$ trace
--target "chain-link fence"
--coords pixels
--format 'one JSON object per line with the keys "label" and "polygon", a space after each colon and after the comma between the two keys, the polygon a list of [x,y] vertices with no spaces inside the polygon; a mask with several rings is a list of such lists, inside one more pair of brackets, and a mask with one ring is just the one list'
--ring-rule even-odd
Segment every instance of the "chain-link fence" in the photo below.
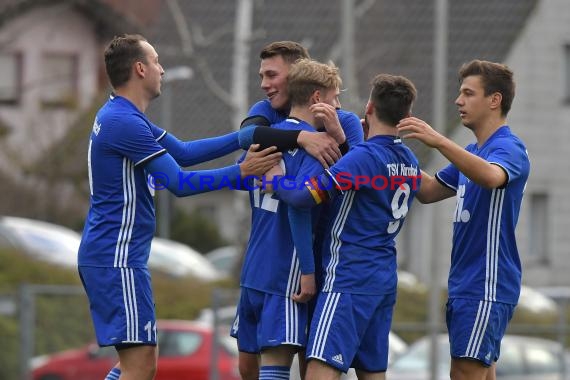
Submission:
{"label": "chain-link fence", "polygon": [[[80,347],[93,340],[91,324],[86,299],[80,286],[23,285],[18,293],[0,297],[0,308],[2,312],[0,337],[5,347],[3,365],[0,371],[1,378],[5,380],[29,379],[30,367],[38,355],[54,353],[65,347],[69,348]],[[196,319],[211,326],[213,330],[213,343],[211,347],[209,363],[211,380],[220,380],[219,365],[220,361],[219,354],[222,341],[226,339],[234,319],[239,295],[239,289],[213,288],[211,298],[211,306],[201,312]],[[554,318],[546,322],[528,323],[514,321],[510,325],[507,333],[516,335],[544,337],[560,342],[563,348],[568,341],[570,330],[568,326],[568,306],[570,298],[566,297],[568,290],[560,293],[559,288],[555,295],[558,302],[558,312]],[[410,342],[431,333],[446,333],[443,321],[437,326],[437,331],[431,331],[433,326],[422,320],[411,322],[395,320],[391,330]],[[565,360],[565,350],[560,350],[561,365],[566,379],[568,371]],[[398,304],[406,302],[400,298]],[[8,358],[18,358],[11,362]]]}

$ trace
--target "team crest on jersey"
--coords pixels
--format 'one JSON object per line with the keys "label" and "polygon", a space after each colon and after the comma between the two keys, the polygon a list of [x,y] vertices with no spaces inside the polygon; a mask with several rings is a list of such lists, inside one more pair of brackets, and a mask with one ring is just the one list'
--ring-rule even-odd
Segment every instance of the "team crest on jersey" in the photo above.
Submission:
{"label": "team crest on jersey", "polygon": [[299,149],[297,148],[289,150],[288,149],[288,154],[292,156],[293,156],[297,153]]}
{"label": "team crest on jersey", "polygon": [[95,119],[93,126],[93,133],[97,136],[99,133],[101,128],[101,124],[100,123],[99,124],[97,119]]}

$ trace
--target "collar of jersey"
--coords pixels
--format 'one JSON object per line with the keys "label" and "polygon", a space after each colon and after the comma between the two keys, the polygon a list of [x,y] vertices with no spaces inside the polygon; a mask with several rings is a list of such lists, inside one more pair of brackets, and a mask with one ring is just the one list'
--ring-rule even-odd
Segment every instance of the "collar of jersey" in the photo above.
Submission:
{"label": "collar of jersey", "polygon": [[508,125],[504,125],[500,127],[484,142],[484,143],[480,148],[475,142],[475,147],[479,150],[480,150],[484,147],[490,142],[496,138],[502,136],[506,136],[511,134],[510,128]]}
{"label": "collar of jersey", "polygon": [[389,135],[376,135],[366,140],[370,142],[379,143],[384,145],[391,144],[401,144],[402,142],[401,138],[399,136]]}
{"label": "collar of jersey", "polygon": [[110,100],[114,102],[119,102],[123,104],[127,105],[132,108],[134,108],[137,112],[141,112],[138,109],[131,101],[124,97],[112,93],[110,96]]}

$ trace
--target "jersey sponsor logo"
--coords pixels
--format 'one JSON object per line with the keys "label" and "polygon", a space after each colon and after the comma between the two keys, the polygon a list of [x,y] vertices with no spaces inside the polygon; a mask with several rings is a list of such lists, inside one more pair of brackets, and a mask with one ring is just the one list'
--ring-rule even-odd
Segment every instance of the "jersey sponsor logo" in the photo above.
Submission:
{"label": "jersey sponsor logo", "polygon": [[342,365],[344,364],[342,354],[338,354],[331,357],[331,360]]}
{"label": "jersey sponsor logo", "polygon": [[465,185],[460,185],[457,190],[457,198],[456,209],[454,215],[454,222],[463,223],[469,222],[470,218],[470,213],[468,209],[464,209],[464,202],[466,187]]}
{"label": "jersey sponsor logo", "polygon": [[293,149],[288,150],[288,152],[287,153],[292,156],[295,156],[297,153],[299,149],[297,148]]}

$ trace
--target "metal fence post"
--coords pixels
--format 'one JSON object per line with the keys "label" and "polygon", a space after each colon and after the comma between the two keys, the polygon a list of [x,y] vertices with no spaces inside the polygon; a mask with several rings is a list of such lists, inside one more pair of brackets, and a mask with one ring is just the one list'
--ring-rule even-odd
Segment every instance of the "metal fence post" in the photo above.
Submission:
{"label": "metal fence post", "polygon": [[32,286],[26,284],[22,284],[19,293],[19,317],[20,339],[21,344],[20,351],[20,371],[22,380],[27,380],[30,378],[29,365],[31,359],[33,355],[34,349],[35,314],[35,304]]}
{"label": "metal fence post", "polygon": [[219,321],[218,310],[221,305],[221,299],[222,295],[219,289],[215,288],[212,291],[212,308],[213,314],[212,327],[212,342],[210,374],[210,380],[219,380],[219,375],[218,356],[220,343],[219,340]]}

